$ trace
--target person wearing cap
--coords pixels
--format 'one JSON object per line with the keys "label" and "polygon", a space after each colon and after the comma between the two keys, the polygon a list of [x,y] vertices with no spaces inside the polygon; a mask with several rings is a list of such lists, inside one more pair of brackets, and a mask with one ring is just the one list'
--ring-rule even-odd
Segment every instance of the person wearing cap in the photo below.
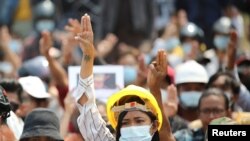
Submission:
{"label": "person wearing cap", "polygon": [[215,88],[211,88],[206,90],[205,90],[202,95],[199,99],[198,104],[198,111],[199,115],[198,116],[202,123],[202,127],[195,128],[191,128],[180,130],[174,133],[175,139],[176,137],[176,141],[204,141],[206,133],[208,126],[212,120],[223,117],[230,117],[231,113],[230,112],[229,101],[226,95],[219,89]]}
{"label": "person wearing cap", "polygon": [[179,37],[182,44],[182,48],[184,52],[184,60],[199,60],[203,58],[202,54],[205,50],[206,48],[203,43],[204,33],[202,29],[193,23],[189,22],[187,24],[183,26],[180,30]]}
{"label": "person wearing cap", "polygon": [[215,73],[220,70],[224,70],[226,64],[225,63],[226,53],[230,39],[230,31],[233,29],[231,20],[227,17],[225,17],[223,16],[216,21],[213,26],[213,43],[214,47],[208,50],[204,53],[204,55],[207,59],[208,57],[210,61],[207,65],[206,68],[208,70],[209,76],[213,75]]}
{"label": "person wearing cap", "polygon": [[196,119],[197,119],[198,116],[197,111],[199,98],[201,97],[202,92],[205,88],[205,85],[208,81],[208,75],[204,67],[195,61],[193,60],[189,60],[175,68],[175,85],[176,83],[179,99],[179,103],[178,112],[177,114],[188,121],[192,121]]}
{"label": "person wearing cap", "polygon": [[23,119],[29,112],[31,112],[33,109],[41,107],[46,108],[48,107],[49,103],[50,94],[47,92],[44,84],[40,78],[36,76],[28,76],[24,77],[20,77],[18,80],[18,81],[21,85],[23,89],[22,99],[23,101],[20,108],[21,112],[20,115]]}
{"label": "person wearing cap", "polygon": [[40,33],[45,30],[54,33],[57,27],[56,18],[56,13],[57,9],[56,2],[52,0],[36,0],[34,1],[30,1],[30,2],[32,9],[32,27],[33,25],[32,32],[25,38],[30,41],[26,43],[24,47],[24,52],[23,57],[22,55],[24,61],[28,60],[40,55],[38,45],[39,47],[39,41],[41,37],[41,35]]}
{"label": "person wearing cap", "polygon": [[[235,30],[231,30],[229,35],[230,35],[229,41],[227,49],[227,61],[226,65],[222,71],[222,73],[216,73],[210,81],[210,85],[216,85],[227,91],[227,94],[228,92],[231,100],[232,98],[234,102],[241,108],[245,111],[249,111],[250,109],[250,103],[249,105],[250,97],[250,93],[248,89],[246,88],[244,84],[242,84],[239,78],[237,70],[237,61],[235,61],[236,59],[237,45],[238,39],[237,41],[238,36]],[[231,88],[232,91],[230,93],[230,89],[221,87],[222,86],[226,83],[231,83],[230,80],[231,79],[240,85],[239,88],[239,90],[235,91],[234,89],[236,88]],[[231,78],[226,75],[225,72],[228,73],[230,73],[231,77]],[[240,67],[239,70],[241,69]],[[228,91],[229,89],[229,93]]]}
{"label": "person wearing cap", "polygon": [[[89,16],[86,13],[81,20],[81,32],[74,38],[78,41],[83,52],[82,64],[81,65],[80,76],[78,84],[76,91],[73,95],[77,103],[78,108],[81,114],[78,118],[78,124],[80,131],[86,141],[116,141],[124,141],[128,140],[133,141],[133,140],[156,141],[160,141],[159,129],[166,129],[167,126],[165,126],[168,122],[162,122],[164,118],[160,108],[156,100],[152,94],[144,88],[133,85],[130,85],[125,88],[114,94],[108,99],[107,106],[107,112],[108,120],[114,129],[116,129],[116,138],[111,134],[100,114],[95,103],[94,87],[93,80],[93,65],[95,53],[95,49],[93,43],[93,33]],[[166,131],[169,134],[165,134],[165,139],[173,141],[173,136],[167,136],[172,135],[169,127]],[[164,125],[164,128],[160,126]]]}
{"label": "person wearing cap", "polygon": [[45,108],[38,108],[33,110],[26,116],[24,127],[20,140],[21,141],[63,141],[63,140],[60,135],[59,130],[60,132],[60,127],[59,120],[55,113]]}

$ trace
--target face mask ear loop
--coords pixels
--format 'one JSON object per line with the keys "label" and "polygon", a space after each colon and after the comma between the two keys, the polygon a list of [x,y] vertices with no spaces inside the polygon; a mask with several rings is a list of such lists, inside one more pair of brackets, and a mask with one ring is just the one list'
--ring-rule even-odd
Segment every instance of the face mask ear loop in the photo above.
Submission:
{"label": "face mask ear loop", "polygon": [[[154,122],[157,122],[157,120],[153,121],[150,126],[150,129],[151,131],[151,127],[152,129],[153,127]],[[152,137],[153,137],[156,132],[155,132],[151,135],[151,132],[150,134]],[[158,130],[158,129],[157,128],[157,130]],[[150,132],[150,131],[149,131],[149,132]]]}

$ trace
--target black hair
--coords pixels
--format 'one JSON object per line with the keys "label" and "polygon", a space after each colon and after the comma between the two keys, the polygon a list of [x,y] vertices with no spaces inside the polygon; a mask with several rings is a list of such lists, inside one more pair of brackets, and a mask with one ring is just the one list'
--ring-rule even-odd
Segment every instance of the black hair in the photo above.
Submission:
{"label": "black hair", "polygon": [[4,79],[0,81],[0,85],[4,88],[6,92],[13,92],[17,94],[19,102],[22,102],[21,93],[22,95],[23,89],[20,83],[17,81],[13,79]]}
{"label": "black hair", "polygon": [[3,120],[3,123],[6,123],[6,119],[10,116],[10,113],[11,109],[10,104],[7,98],[5,91],[1,86],[0,84],[0,126]]}
{"label": "black hair", "polygon": [[[145,103],[140,97],[136,96],[126,96],[122,98],[118,101],[118,103],[116,104],[123,105],[126,103],[136,101],[137,103],[145,105]],[[124,117],[125,117],[128,112],[129,111],[124,111],[119,114],[118,121],[116,129],[116,141],[119,141],[119,139],[121,135],[120,130],[122,125],[122,121]],[[151,122],[156,121],[157,119],[157,117],[151,112],[140,111],[148,115],[151,120]],[[157,130],[154,134],[152,138],[152,141],[158,141],[160,140],[159,135],[159,131]]]}
{"label": "black hair", "polygon": [[34,101],[35,102],[37,107],[42,107],[46,108],[49,104],[49,99],[47,98],[36,98],[32,96],[28,95],[30,97],[31,101]]}
{"label": "black hair", "polygon": [[233,74],[227,71],[223,72],[218,72],[211,76],[206,86],[206,88],[210,88],[213,87],[213,83],[221,76],[225,76],[227,77],[225,81],[225,87],[229,87],[231,88],[234,95],[238,95],[240,92],[240,83],[238,82],[237,81]]}
{"label": "black hair", "polygon": [[222,90],[221,90],[217,88],[208,88],[210,89],[206,89],[201,96],[198,103],[198,107],[200,110],[201,103],[203,99],[212,95],[216,96],[221,97],[224,99],[225,103],[225,108],[227,111],[230,107],[229,104],[229,100]]}

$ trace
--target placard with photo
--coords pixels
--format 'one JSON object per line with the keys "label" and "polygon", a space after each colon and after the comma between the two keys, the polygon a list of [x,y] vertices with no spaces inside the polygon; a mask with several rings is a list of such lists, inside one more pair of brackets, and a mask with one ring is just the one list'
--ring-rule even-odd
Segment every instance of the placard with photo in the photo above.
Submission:
{"label": "placard with photo", "polygon": [[[107,98],[119,90],[124,87],[124,71],[123,66],[119,65],[95,65],[93,69],[94,77],[94,82],[96,98],[102,101],[106,102]],[[76,87],[79,79],[80,67],[81,66],[70,66],[68,67],[69,85],[69,89],[71,90]]]}

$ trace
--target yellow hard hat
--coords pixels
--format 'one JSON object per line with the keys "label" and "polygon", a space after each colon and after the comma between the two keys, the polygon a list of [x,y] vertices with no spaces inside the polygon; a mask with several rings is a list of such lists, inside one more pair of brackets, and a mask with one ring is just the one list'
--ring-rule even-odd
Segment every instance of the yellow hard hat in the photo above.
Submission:
{"label": "yellow hard hat", "polygon": [[[146,110],[151,112],[156,116],[158,121],[159,121],[159,125],[158,129],[159,131],[162,125],[162,113],[156,100],[154,96],[147,90],[141,87],[133,85],[130,85],[125,88],[109,97],[109,98],[107,102],[107,116],[110,123],[115,130],[116,128],[119,115],[121,112],[127,110],[125,109],[137,108],[135,109],[146,111]],[[128,103],[125,103],[125,105],[119,105],[119,100],[125,97],[126,96],[136,96],[138,97],[145,102],[145,105],[140,104],[136,103],[136,101]]]}

